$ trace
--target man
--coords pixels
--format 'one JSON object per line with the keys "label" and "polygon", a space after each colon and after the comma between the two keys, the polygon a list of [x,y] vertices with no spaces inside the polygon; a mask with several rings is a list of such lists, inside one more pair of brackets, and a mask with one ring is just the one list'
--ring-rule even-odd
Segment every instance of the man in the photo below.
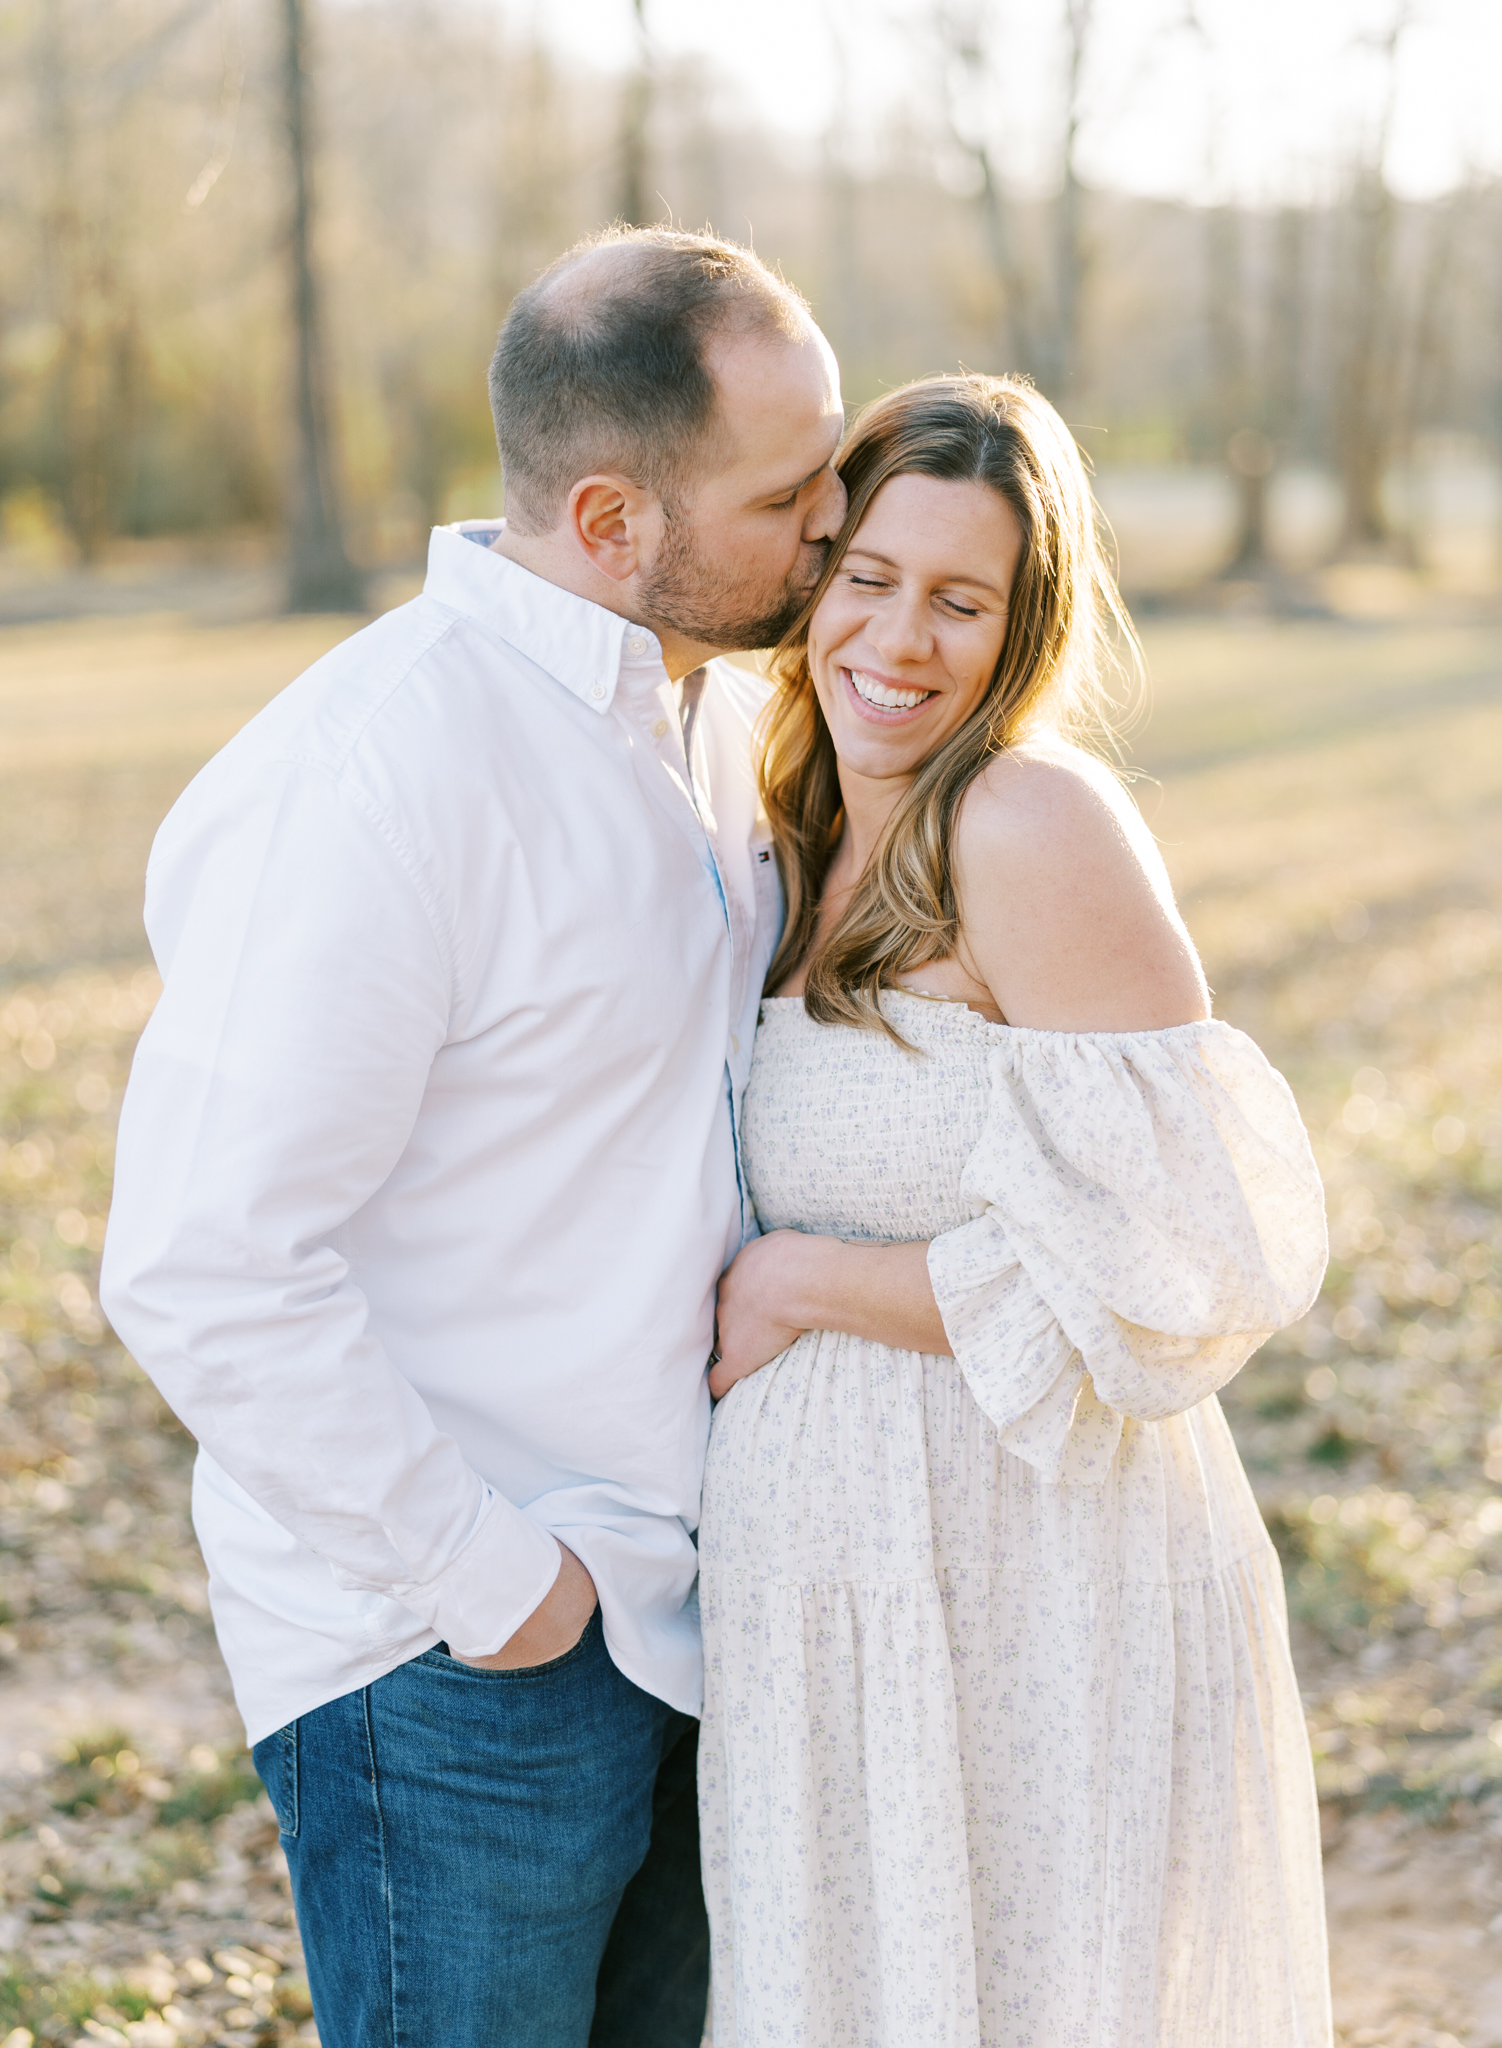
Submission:
{"label": "man", "polygon": [[733,1125],[781,905],[750,763],[753,679],[707,661],[717,649],[767,644],[798,614],[844,510],[831,462],[843,424],[833,357],[801,302],[743,249],[660,230],[611,235],[568,254],[514,304],[490,376],[508,499],[505,525],[434,533],[424,595],[338,647],[265,710],[193,782],[159,833],[147,879],[147,923],[165,991],[138,1053],[122,1120],[103,1297],[116,1326],[200,1442],[194,1508],[220,1641],[284,1837],[324,2048],[695,2048],[708,1971],[693,1808],[693,1720],[700,1702],[694,1547],[716,1278],[748,1230]]}

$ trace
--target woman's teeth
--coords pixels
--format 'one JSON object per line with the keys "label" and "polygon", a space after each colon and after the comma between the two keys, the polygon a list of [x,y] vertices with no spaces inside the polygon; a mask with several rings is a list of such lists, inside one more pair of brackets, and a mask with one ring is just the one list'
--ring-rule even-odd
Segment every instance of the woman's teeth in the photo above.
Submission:
{"label": "woman's teeth", "polygon": [[907,690],[896,689],[876,681],[860,671],[847,671],[855,690],[865,701],[879,708],[898,709],[914,708],[933,693],[927,689]]}

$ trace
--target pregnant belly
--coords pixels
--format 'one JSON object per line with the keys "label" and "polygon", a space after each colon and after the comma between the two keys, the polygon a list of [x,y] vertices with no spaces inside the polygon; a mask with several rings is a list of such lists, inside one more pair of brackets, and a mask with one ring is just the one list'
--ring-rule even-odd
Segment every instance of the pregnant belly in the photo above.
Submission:
{"label": "pregnant belly", "polygon": [[702,1574],[745,1573],[790,1583],[904,1578],[958,1570],[1015,1571],[1077,1582],[1208,1578],[1247,1554],[1268,1550],[1268,1540],[1228,1430],[1214,1399],[1165,1422],[1129,1426],[1103,1484],[1046,1485],[1026,1462],[1000,1446],[953,1358],[897,1350],[839,1333],[808,1332],[776,1360],[736,1385],[716,1409],[706,1469],[699,1553]]}

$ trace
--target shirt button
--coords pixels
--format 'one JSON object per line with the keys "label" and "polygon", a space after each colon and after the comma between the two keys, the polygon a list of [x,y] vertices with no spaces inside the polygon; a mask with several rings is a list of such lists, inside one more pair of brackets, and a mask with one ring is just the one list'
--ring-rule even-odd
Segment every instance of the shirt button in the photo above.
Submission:
{"label": "shirt button", "polygon": [[668,720],[659,718],[652,727],[654,737],[661,739],[669,730]]}
{"label": "shirt button", "polygon": [[597,684],[591,688],[590,694],[593,699],[597,701],[605,699],[606,693],[605,686]]}
{"label": "shirt button", "polygon": [[627,643],[628,650],[631,654],[639,656],[646,651],[646,641],[638,636],[632,636]]}
{"label": "shirt button", "polygon": [[740,1045],[738,1036],[733,1034],[731,1040],[732,1053],[738,1054],[740,1049]]}

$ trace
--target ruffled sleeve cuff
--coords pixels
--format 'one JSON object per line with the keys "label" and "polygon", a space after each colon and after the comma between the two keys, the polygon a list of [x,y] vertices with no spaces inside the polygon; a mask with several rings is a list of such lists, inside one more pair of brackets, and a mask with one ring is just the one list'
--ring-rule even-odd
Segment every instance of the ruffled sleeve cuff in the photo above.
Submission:
{"label": "ruffled sleeve cuff", "polygon": [[998,1031],[991,1057],[991,1105],[962,1186],[977,1215],[930,1244],[928,1270],[953,1351],[978,1403],[1011,1448],[1049,1478],[1102,1479],[1119,1440],[1122,1416],[1152,1421],[1191,1408],[1227,1382],[1269,1334],[1302,1316],[1317,1294],[1327,1255],[1322,1192],[1303,1126],[1287,1085],[1248,1038],[1214,1020],[1153,1034],[1080,1034]]}

